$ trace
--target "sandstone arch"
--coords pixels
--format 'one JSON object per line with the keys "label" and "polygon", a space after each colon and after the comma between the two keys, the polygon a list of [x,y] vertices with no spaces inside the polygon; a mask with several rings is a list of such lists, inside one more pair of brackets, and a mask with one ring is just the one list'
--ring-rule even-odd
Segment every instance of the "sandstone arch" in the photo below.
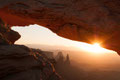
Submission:
{"label": "sandstone arch", "polygon": [[94,41],[100,41],[102,45],[106,48],[117,51],[118,53],[120,52],[119,47],[120,49],[120,36],[119,38],[120,30],[120,1],[118,0],[5,0],[0,0],[0,16],[5,23],[10,25],[11,26],[9,27],[18,25],[19,26],[23,26],[32,24],[36,24],[41,25],[48,28],[60,36],[74,40],[90,43]]}

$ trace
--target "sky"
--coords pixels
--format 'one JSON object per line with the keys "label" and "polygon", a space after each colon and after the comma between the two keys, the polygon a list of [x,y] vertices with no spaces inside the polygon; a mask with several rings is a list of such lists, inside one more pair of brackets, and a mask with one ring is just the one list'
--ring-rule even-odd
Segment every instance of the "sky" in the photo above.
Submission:
{"label": "sky", "polygon": [[21,37],[17,42],[16,40],[16,44],[38,44],[42,45],[40,44],[45,45],[60,46],[71,46],[76,47],[80,49],[84,49],[83,50],[95,52],[95,53],[99,51],[100,53],[107,52],[111,52],[102,48],[98,45],[92,45],[81,42],[74,41],[67,39],[61,37],[57,35],[48,29],[38,25],[29,25],[31,26],[21,27],[17,27],[19,26],[12,27],[12,29],[18,32],[20,32],[18,33],[22,36]]}
{"label": "sky", "polygon": [[71,44],[75,42],[74,41],[63,38],[58,36],[54,33],[48,29],[38,25],[31,25],[28,27],[29,26],[23,27],[19,27],[15,26],[17,27],[12,27],[12,29],[18,32],[19,32],[19,33],[22,37],[15,43],[20,44],[40,44],[55,45],[60,45],[69,46],[67,45],[72,46],[70,45],[74,46]]}
{"label": "sky", "polygon": [[[68,52],[64,52],[64,53],[68,53],[73,57],[71,58],[77,62],[79,62],[80,57],[84,63],[86,61],[93,63],[93,62],[96,63],[94,62],[100,63],[100,62],[104,63],[105,62],[109,62],[110,60],[110,64],[113,60],[113,63],[118,62],[120,60],[118,54],[112,51],[107,50],[103,48],[98,44],[91,45],[86,43],[74,41],[67,39],[61,37],[57,35],[48,29],[38,25],[29,25],[31,26],[21,27],[17,27],[19,26],[12,27],[12,29],[18,32],[21,36],[21,37],[18,41],[17,40],[15,44],[22,44],[28,46],[32,48],[39,48],[45,50],[50,47],[51,48],[57,50],[69,50]],[[76,52],[70,52],[70,50],[74,51]],[[46,45],[50,45],[52,46],[47,46],[46,48]],[[31,46],[27,44],[32,44]],[[115,58],[114,59],[114,60],[111,59]],[[75,51],[77,50],[78,52]]]}

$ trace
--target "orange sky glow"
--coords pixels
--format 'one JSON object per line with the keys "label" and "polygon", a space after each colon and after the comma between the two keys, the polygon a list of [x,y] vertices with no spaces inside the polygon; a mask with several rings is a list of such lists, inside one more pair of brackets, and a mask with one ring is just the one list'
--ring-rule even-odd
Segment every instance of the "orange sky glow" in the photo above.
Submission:
{"label": "orange sky glow", "polygon": [[88,44],[81,42],[74,41],[60,37],[58,36],[54,33],[48,29],[38,25],[31,25],[28,27],[12,27],[12,29],[20,33],[21,36],[22,34],[22,37],[15,43],[18,44],[38,44],[53,45],[68,46],[73,46],[81,50],[82,50],[95,54],[111,53],[113,53],[113,52],[108,50],[101,47],[99,43],[94,42],[94,44]]}

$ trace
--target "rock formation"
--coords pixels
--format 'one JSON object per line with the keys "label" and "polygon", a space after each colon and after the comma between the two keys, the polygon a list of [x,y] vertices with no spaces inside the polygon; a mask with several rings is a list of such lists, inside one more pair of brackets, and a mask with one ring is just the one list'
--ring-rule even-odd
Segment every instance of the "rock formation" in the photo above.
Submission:
{"label": "rock formation", "polygon": [[70,58],[68,54],[67,54],[65,62],[66,65],[70,65]]}
{"label": "rock formation", "polygon": [[59,62],[59,61],[63,63],[64,61],[64,57],[62,52],[60,50],[55,57],[55,60]]}
{"label": "rock formation", "polygon": [[120,0],[0,0],[0,16],[4,21],[5,23],[10,25],[10,27],[13,26],[24,26],[32,24],[36,24],[41,25],[48,28],[57,34],[63,37],[68,38],[74,40],[90,43],[98,41],[99,42],[106,48],[117,51],[119,54],[120,50],[120,36],[119,38],[120,30]]}
{"label": "rock formation", "polygon": [[0,45],[3,44],[14,44],[14,42],[20,38],[20,37],[19,33],[14,31],[10,29],[9,25],[5,24],[0,18]]}
{"label": "rock formation", "polygon": [[39,53],[22,45],[0,45],[0,80],[61,80],[61,77],[56,73],[54,68],[52,64],[47,60],[42,53]]}
{"label": "rock formation", "polygon": [[61,79],[56,73],[50,62],[43,55],[24,46],[17,45],[13,45],[15,41],[19,39],[20,35],[16,32],[12,30],[11,29],[12,26],[24,26],[33,24],[37,24],[48,28],[60,36],[70,39],[89,43],[97,42],[101,43],[103,47],[113,50],[118,51],[116,52],[120,53],[120,36],[119,38],[120,30],[120,0],[0,0],[0,53],[0,80],[53,80],[59,80]]}
{"label": "rock formation", "polygon": [[55,58],[56,62],[57,67],[58,66],[61,65],[62,67],[62,65],[66,66],[70,66],[70,58],[68,54],[67,53],[66,57],[64,57],[62,52],[58,52],[58,53]]}
{"label": "rock formation", "polygon": [[45,55],[44,53],[43,55],[43,51],[39,51],[27,48],[27,47],[20,45],[14,45],[14,43],[17,39],[21,38],[20,37],[19,33],[16,32],[10,29],[9,25],[8,25],[5,23],[0,19],[0,80],[61,80],[62,78],[56,73],[54,68],[50,61],[49,61]]}

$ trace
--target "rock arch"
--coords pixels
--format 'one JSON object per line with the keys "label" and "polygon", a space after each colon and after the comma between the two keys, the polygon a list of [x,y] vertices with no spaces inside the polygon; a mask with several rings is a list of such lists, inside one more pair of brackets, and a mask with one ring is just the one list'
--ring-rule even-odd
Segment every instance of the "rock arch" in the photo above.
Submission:
{"label": "rock arch", "polygon": [[24,26],[32,24],[36,24],[41,25],[48,28],[60,36],[74,40],[90,43],[94,41],[100,41],[102,45],[106,48],[117,51],[118,53],[120,52],[119,47],[120,49],[120,36],[119,38],[120,30],[120,1],[118,0],[43,0],[5,0],[0,0],[0,16],[5,23],[10,25],[10,27],[13,26]]}

